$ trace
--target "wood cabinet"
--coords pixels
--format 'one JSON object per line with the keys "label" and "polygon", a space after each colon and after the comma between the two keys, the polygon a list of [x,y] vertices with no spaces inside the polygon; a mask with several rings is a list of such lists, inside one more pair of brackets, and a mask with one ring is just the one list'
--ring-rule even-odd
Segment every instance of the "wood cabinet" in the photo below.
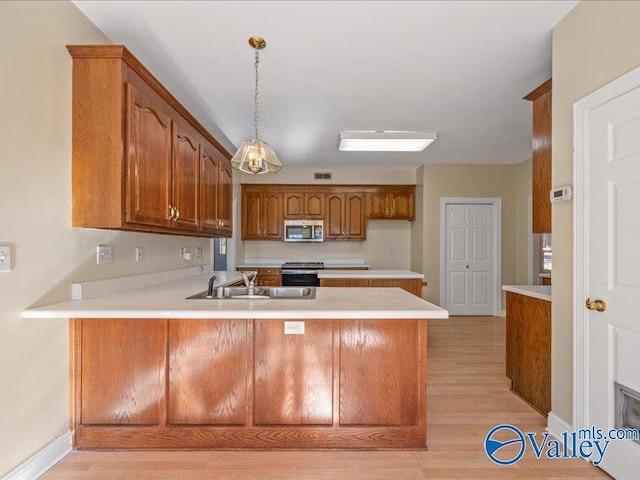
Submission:
{"label": "wood cabinet", "polygon": [[506,376],[512,380],[512,390],[543,414],[547,416],[551,408],[551,302],[507,291],[506,346]]}
{"label": "wood cabinet", "polygon": [[[231,207],[230,167],[214,174],[209,167],[203,165],[203,156],[215,157],[227,163],[231,156],[189,113],[125,47],[116,45],[99,46],[67,46],[73,60],[73,109],[72,226],[197,236],[231,236]],[[218,182],[213,187],[209,181]],[[218,220],[226,221],[223,226]]]}
{"label": "wood cabinet", "polygon": [[414,220],[415,216],[414,186],[405,187],[393,186],[391,187],[380,187],[374,192],[367,193],[366,204],[366,217],[373,219],[391,219]]}
{"label": "wood cabinet", "polygon": [[364,213],[364,195],[361,193],[331,193],[326,195],[326,208],[327,210],[325,227],[325,240],[362,240],[366,239],[366,227]]}
{"label": "wood cabinet", "polygon": [[238,271],[256,271],[257,273],[255,284],[259,286],[282,286],[282,272],[280,268],[242,268],[237,268]]}
{"label": "wood cabinet", "polygon": [[284,225],[282,203],[283,197],[282,193],[276,192],[256,192],[251,191],[242,193],[242,240],[283,240],[283,233]]}
{"label": "wood cabinet", "polygon": [[299,192],[286,192],[284,195],[284,219],[324,219],[325,197],[324,193],[314,192],[303,193]]}
{"label": "wood cabinet", "polygon": [[422,279],[411,279],[403,278],[395,279],[391,278],[387,279],[381,278],[322,278],[320,281],[320,287],[399,287],[419,297],[421,296],[422,286]]}
{"label": "wood cabinet", "polygon": [[112,449],[259,448],[419,449],[426,447],[426,320],[305,319],[305,335],[285,335],[283,319],[256,319],[73,319],[72,326],[74,407],[72,419],[76,448]]}
{"label": "wood cabinet", "polygon": [[532,183],[532,202],[533,206],[532,227],[533,233],[551,233],[552,229],[551,222],[552,209],[549,195],[551,190],[552,160],[551,140],[552,124],[551,114],[552,110],[552,80],[550,79],[523,98],[533,102]]}
{"label": "wood cabinet", "polygon": [[[316,185],[248,184],[242,184],[242,240],[283,240],[283,219],[324,219],[325,241],[366,241],[366,219],[413,220],[415,215],[415,185],[327,185],[321,189]],[[266,197],[272,198],[269,206],[265,205]],[[279,207],[276,198],[280,201]]]}
{"label": "wood cabinet", "polygon": [[200,162],[200,230],[218,236],[232,236],[232,163],[217,150],[205,144],[201,149]]}

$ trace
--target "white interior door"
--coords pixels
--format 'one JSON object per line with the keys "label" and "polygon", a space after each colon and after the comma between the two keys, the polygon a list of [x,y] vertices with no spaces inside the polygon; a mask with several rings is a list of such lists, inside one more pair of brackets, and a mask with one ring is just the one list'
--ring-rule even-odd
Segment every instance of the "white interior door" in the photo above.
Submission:
{"label": "white interior door", "polygon": [[[591,110],[588,117],[586,158],[589,182],[588,195],[589,213],[588,244],[588,294],[591,299],[605,301],[607,307],[605,311],[588,310],[586,319],[588,331],[588,423],[606,430],[621,427],[618,406],[617,384],[623,385],[632,395],[635,391],[638,396],[637,403],[627,397],[627,406],[630,410],[625,422],[640,425],[640,323],[636,304],[640,294],[640,87]],[[600,466],[617,479],[638,479],[640,474],[640,444],[629,440],[611,442]]]}
{"label": "white interior door", "polygon": [[445,208],[445,296],[445,307],[451,315],[494,315],[494,236],[493,205],[481,204],[447,204]]}

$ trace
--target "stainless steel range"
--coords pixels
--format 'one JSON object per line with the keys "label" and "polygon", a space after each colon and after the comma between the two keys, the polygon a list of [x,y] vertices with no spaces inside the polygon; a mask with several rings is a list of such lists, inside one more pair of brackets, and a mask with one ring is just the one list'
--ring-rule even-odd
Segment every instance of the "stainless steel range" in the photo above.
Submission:
{"label": "stainless steel range", "polygon": [[324,269],[324,262],[287,262],[281,265],[282,271],[282,286],[319,286],[318,271]]}

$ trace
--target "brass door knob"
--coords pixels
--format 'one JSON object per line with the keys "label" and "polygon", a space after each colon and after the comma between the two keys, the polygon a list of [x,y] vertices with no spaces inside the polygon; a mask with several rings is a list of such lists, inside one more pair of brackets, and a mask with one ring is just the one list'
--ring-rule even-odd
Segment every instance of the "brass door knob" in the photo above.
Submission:
{"label": "brass door knob", "polygon": [[592,300],[588,298],[585,303],[587,309],[592,310],[593,310],[600,312],[604,312],[607,308],[607,303],[600,299]]}

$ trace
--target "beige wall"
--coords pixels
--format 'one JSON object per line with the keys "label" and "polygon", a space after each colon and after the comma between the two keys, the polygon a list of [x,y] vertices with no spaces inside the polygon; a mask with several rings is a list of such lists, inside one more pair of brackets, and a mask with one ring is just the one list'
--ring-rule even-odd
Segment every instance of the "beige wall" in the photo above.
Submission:
{"label": "beige wall", "polygon": [[[502,284],[514,284],[516,280],[516,264],[527,261],[525,257],[516,259],[517,244],[526,243],[526,223],[517,218],[524,214],[518,206],[517,198],[530,193],[530,180],[527,184],[520,180],[527,175],[527,162],[516,165],[449,165],[443,164],[423,166],[423,196],[422,261],[422,270],[429,285],[423,290],[423,295],[429,302],[440,303],[440,198],[445,197],[500,197],[502,201]],[[413,239],[419,242],[420,234],[414,232]]]}
{"label": "beige wall", "polygon": [[[552,182],[554,187],[573,184],[572,139],[573,132],[572,107],[576,101],[640,65],[640,28],[640,1],[589,1],[578,4],[555,28],[553,34],[553,120],[552,143],[553,159]],[[553,270],[552,339],[552,412],[571,424],[573,407],[572,394],[572,331],[573,327],[572,306],[572,255],[573,249],[572,202],[553,204],[552,220],[554,261]]]}
{"label": "beige wall", "polygon": [[[210,258],[209,240],[203,239],[71,228],[70,166],[71,152],[71,60],[65,48],[68,43],[108,43],[108,39],[69,2],[1,2],[0,7],[0,57],[3,63],[0,84],[4,114],[0,120],[2,136],[0,190],[0,245],[12,245],[14,271],[0,274],[0,415],[0,477],[68,429],[69,414],[68,343],[67,320],[21,319],[21,311],[34,304],[69,299],[71,282],[184,267],[199,264],[195,260],[186,263],[179,258],[179,247],[204,247],[205,258]],[[101,243],[112,244],[115,261],[109,265],[95,265],[95,246]],[[144,260],[138,264],[134,260],[135,246],[144,247]]]}
{"label": "beige wall", "polygon": [[[411,269],[411,222],[398,220],[369,220],[367,224],[367,240],[363,242],[324,242],[320,244],[293,244],[280,241],[248,241],[240,242],[237,251],[237,262],[242,263],[245,259],[292,259],[363,258],[375,269]],[[312,184],[324,185],[335,184],[414,184],[416,180],[416,170],[410,169],[289,169],[285,168],[276,175],[253,176],[242,174],[241,183]],[[322,172],[332,171],[333,175],[332,181],[313,181],[313,175],[315,171]]]}

